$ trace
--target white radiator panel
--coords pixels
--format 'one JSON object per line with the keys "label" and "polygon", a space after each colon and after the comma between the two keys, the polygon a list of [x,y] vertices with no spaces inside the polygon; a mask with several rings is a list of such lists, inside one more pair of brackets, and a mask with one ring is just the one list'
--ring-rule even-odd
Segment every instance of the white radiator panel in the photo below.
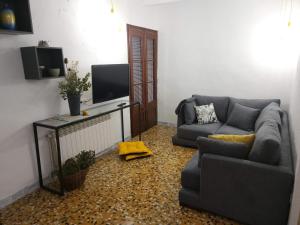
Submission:
{"label": "white radiator panel", "polygon": [[[73,157],[83,150],[94,150],[96,153],[96,155],[99,154],[106,149],[112,146],[116,142],[120,141],[120,138],[113,134],[113,129],[115,121],[111,119],[111,115],[107,115],[77,124],[64,128],[59,131],[60,140],[61,156],[62,164],[69,158]],[[54,132],[51,132],[48,136],[49,144],[53,163],[55,168],[57,168],[57,152],[55,136]]]}

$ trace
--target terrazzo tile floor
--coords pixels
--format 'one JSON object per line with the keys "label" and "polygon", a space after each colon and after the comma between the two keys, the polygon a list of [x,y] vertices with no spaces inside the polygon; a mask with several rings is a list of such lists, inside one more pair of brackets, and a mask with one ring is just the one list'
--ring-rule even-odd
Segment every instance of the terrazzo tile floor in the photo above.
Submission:
{"label": "terrazzo tile floor", "polygon": [[171,145],[171,137],[175,132],[175,128],[163,126],[156,126],[143,134],[143,140],[145,144],[153,150],[154,154],[152,157],[129,161],[129,162],[124,161],[119,158],[116,151],[111,152],[99,158],[95,164],[91,167],[84,185],[79,189],[68,193],[62,197],[40,190],[30,194],[5,208],[0,210],[0,224],[6,225],[31,224],[38,224],[42,225],[49,224],[53,225],[60,224],[122,224],[126,225],[137,224],[201,224],[210,225],[231,224],[235,225],[237,223],[221,217],[205,212],[201,212],[183,207],[179,206],[178,197],[178,192],[180,189],[180,173],[185,164],[194,154],[195,150]]}

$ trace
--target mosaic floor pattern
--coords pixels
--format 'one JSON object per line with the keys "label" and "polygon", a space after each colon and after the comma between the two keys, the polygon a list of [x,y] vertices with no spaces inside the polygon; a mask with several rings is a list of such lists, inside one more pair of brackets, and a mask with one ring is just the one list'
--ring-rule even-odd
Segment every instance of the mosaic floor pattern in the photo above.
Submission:
{"label": "mosaic floor pattern", "polygon": [[122,224],[126,225],[137,224],[185,224],[194,224],[217,225],[226,224],[238,225],[235,222],[206,212],[200,212],[179,206],[178,199],[178,192],[180,188],[180,173],[187,161],[191,158],[195,151],[194,149],[184,148],[172,145],[171,141],[171,137],[175,132],[175,128],[160,126],[156,126],[143,134],[143,139],[146,145],[153,150],[154,156],[147,158],[139,159],[127,162],[120,159],[115,151],[107,154],[99,158],[95,164],[91,167],[84,186],[77,190],[67,193],[64,197],[60,197],[41,190],[32,193],[5,208],[0,211],[0,225],[24,225],[31,224],[42,225],[49,224],[53,225],[60,224]]}

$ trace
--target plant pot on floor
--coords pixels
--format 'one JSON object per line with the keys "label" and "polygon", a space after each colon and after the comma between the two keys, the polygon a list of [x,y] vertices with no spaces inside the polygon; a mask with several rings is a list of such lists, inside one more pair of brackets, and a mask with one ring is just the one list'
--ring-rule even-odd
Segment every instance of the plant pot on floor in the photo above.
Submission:
{"label": "plant pot on floor", "polygon": [[67,96],[69,105],[70,113],[71,116],[75,116],[80,115],[80,97],[82,96],[78,95],[69,95]]}
{"label": "plant pot on floor", "polygon": [[68,175],[63,177],[63,181],[64,187],[67,191],[71,191],[75,189],[80,187],[84,182],[85,181],[88,170],[89,169],[84,169],[79,171],[74,174]]}

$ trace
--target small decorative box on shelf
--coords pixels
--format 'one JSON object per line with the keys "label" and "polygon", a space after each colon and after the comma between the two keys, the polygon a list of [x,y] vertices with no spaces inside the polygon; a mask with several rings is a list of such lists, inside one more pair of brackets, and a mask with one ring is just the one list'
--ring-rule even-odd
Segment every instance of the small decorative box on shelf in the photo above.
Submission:
{"label": "small decorative box on shelf", "polygon": [[63,52],[62,48],[48,47],[22,47],[21,50],[23,65],[25,75],[25,79],[32,79],[36,80],[43,79],[59,78],[65,76],[65,71],[63,59]]}
{"label": "small decorative box on shelf", "polygon": [[0,34],[10,34],[14,35],[19,34],[32,34],[33,32],[32,22],[30,8],[29,0],[0,0]]}

